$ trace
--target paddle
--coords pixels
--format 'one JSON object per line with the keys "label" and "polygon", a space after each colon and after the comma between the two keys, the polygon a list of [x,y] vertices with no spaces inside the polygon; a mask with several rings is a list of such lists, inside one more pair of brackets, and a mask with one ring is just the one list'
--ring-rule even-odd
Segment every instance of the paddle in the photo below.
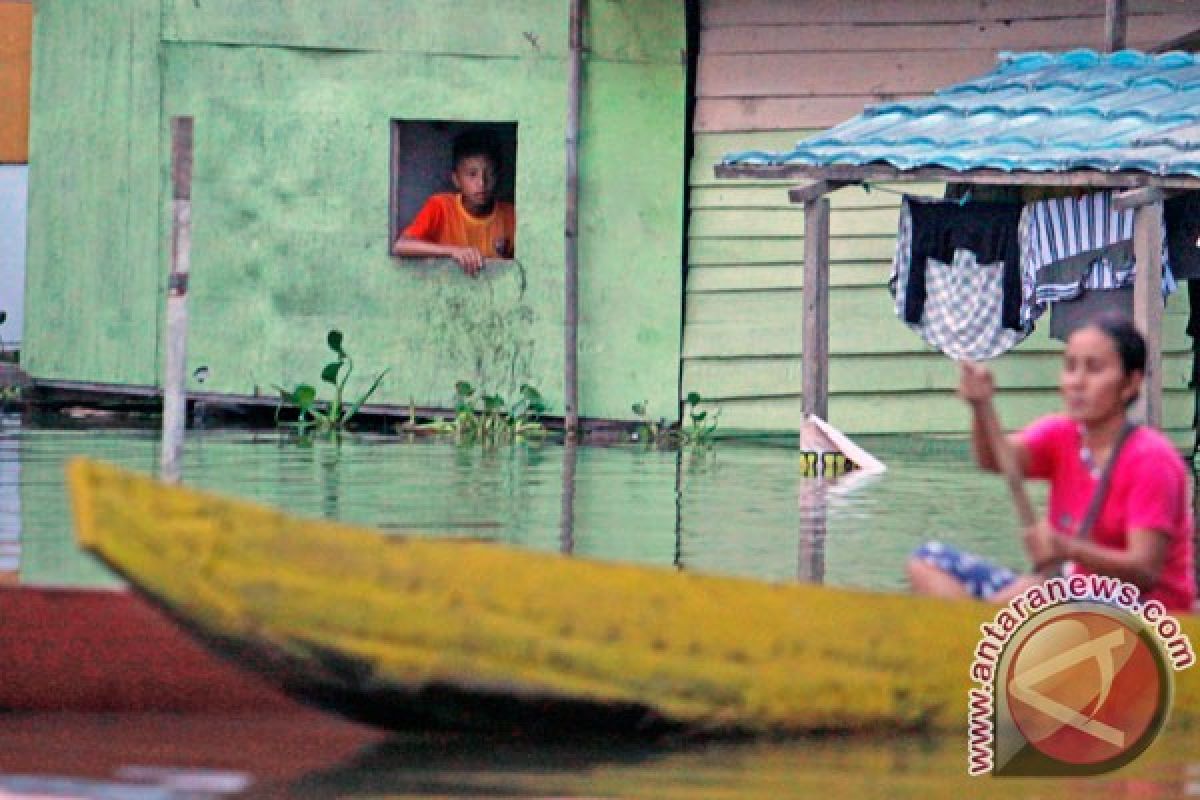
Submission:
{"label": "paddle", "polygon": [[1023,477],[1013,451],[1000,426],[997,414],[990,398],[974,401],[977,417],[999,467],[1006,480],[1023,530],[1037,523],[1037,517],[1023,484]]}

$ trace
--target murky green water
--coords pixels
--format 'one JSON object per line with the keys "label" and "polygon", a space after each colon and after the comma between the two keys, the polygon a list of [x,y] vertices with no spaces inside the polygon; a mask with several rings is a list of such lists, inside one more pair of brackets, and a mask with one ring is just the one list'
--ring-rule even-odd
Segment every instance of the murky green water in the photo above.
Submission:
{"label": "murky green water", "polygon": [[[294,513],[364,523],[395,532],[481,538],[545,550],[781,581],[808,580],[879,590],[903,589],[901,565],[907,551],[926,538],[942,538],[1014,565],[1021,563],[1011,508],[1002,481],[971,468],[964,442],[885,440],[863,442],[890,466],[879,478],[823,489],[799,479],[794,449],[722,442],[710,453],[672,453],[627,446],[603,448],[521,447],[488,453],[443,442],[366,438],[300,447],[272,432],[210,431],[190,434],[184,469],[187,484],[275,504]],[[1010,781],[966,778],[966,744],[957,738],[876,740],[826,739],[779,744],[648,750],[611,743],[575,747],[365,735],[359,743],[325,727],[273,721],[8,714],[0,726],[0,796],[52,794],[48,774],[68,777],[58,789],[85,796],[194,797],[222,795],[238,786],[268,797],[548,797],[745,798],[809,797],[821,791],[837,797],[1173,797],[1200,793],[1200,768],[1194,755],[1195,732],[1168,730],[1150,752],[1116,776],[1082,781]],[[150,472],[157,469],[158,441],[155,432],[35,430],[7,422],[0,427],[0,570],[18,569],[22,584],[111,585],[113,578],[73,546],[62,474],[64,461],[79,454]],[[186,794],[169,788],[182,775],[209,775],[219,788]]]}
{"label": "murky green water", "polygon": [[[676,453],[629,445],[569,451],[558,445],[524,446],[489,452],[432,439],[402,443],[391,437],[357,438],[302,447],[274,432],[208,431],[189,435],[183,472],[187,484],[264,502],[298,514],[366,524],[401,533],[473,537],[544,550],[568,550],[579,556],[675,566],[688,570],[744,575],[775,581],[808,580],[885,590],[902,588],[903,555],[925,538],[944,538],[1013,564],[1019,559],[1012,513],[1001,481],[970,468],[963,442],[881,440],[870,445],[891,469],[881,476],[827,489],[799,478],[796,451],[785,447],[724,443],[709,451]],[[63,463],[81,454],[153,473],[158,463],[158,435],[149,431],[24,429],[11,423],[0,429],[0,528],[10,540],[19,535],[20,581],[32,584],[102,584],[112,579],[74,547],[62,477]]]}

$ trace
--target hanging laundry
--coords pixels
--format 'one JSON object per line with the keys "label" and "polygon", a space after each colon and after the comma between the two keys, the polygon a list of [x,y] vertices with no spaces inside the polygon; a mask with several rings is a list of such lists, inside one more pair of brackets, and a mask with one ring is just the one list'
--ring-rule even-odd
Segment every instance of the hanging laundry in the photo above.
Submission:
{"label": "hanging laundry", "polygon": [[1073,299],[1086,290],[1117,289],[1132,285],[1134,277],[1134,247],[1132,238],[1100,248],[1083,252],[1045,265],[1037,272],[1035,295],[1036,301],[1047,304]]}
{"label": "hanging laundry", "polygon": [[974,253],[977,262],[987,264],[998,262],[1002,264],[1003,309],[1002,318],[1005,327],[1015,330],[1023,330],[1020,317],[1021,300],[1020,251],[1018,234],[1021,206],[1012,204],[968,203],[932,200],[906,196],[904,202],[910,217],[912,229],[910,250],[908,254],[909,267],[903,319],[911,325],[920,324],[927,296],[926,266],[930,258],[946,264],[953,263],[956,251],[962,249]]}
{"label": "hanging laundry", "polygon": [[[1078,196],[1053,197],[1027,204],[1024,208],[1020,228],[1022,270],[1036,275],[1036,300],[1043,305],[1072,299],[1087,289],[1115,289],[1133,285],[1135,273],[1132,242],[1134,227],[1134,211],[1116,210],[1110,190]],[[1163,273],[1164,296],[1175,290],[1164,240]]]}
{"label": "hanging laundry", "polygon": [[[1011,349],[1028,335],[1033,326],[1014,330],[1003,325],[1005,299],[1006,265],[1002,262],[980,264],[974,252],[960,248],[954,251],[949,263],[934,258],[926,259],[924,274],[926,295],[920,322],[908,324],[925,342],[954,358],[976,360],[993,358]],[[895,312],[904,321],[909,278],[913,226],[907,199],[901,209],[893,271],[889,285],[895,297]],[[1033,280],[1023,280],[1018,302],[1019,311],[1025,306],[1024,298],[1032,298]]]}
{"label": "hanging laundry", "polygon": [[1134,289],[1131,284],[1117,289],[1095,290],[1084,290],[1072,300],[1055,303],[1051,308],[1049,336],[1054,339],[1065,342],[1076,329],[1083,327],[1097,316],[1109,312],[1117,311],[1129,318],[1134,317]]}
{"label": "hanging laundry", "polygon": [[1193,338],[1194,347],[1200,343],[1200,192],[1188,192],[1168,199],[1164,203],[1164,220],[1168,250],[1172,272],[1176,279],[1188,281],[1189,311],[1187,334]]}
{"label": "hanging laundry", "polygon": [[1164,203],[1164,219],[1169,257],[1173,275],[1178,280],[1191,280],[1200,278],[1200,192],[1189,192],[1167,199]]}

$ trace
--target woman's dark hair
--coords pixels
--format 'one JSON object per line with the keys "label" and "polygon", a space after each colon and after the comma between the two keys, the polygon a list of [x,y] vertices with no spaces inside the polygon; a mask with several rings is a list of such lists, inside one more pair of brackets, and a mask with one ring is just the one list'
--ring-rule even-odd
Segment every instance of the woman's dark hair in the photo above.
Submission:
{"label": "woman's dark hair", "polygon": [[1146,355],[1146,346],[1144,338],[1127,316],[1118,312],[1106,312],[1090,320],[1085,327],[1095,327],[1109,337],[1113,342],[1124,372],[1127,375],[1136,371],[1145,373]]}

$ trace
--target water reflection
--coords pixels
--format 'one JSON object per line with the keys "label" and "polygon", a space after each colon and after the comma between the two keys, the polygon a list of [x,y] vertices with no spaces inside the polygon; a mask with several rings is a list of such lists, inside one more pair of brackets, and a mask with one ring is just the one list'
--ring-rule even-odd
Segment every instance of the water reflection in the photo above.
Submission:
{"label": "water reflection", "polygon": [[798,490],[798,501],[800,516],[799,543],[797,561],[797,579],[803,582],[823,583],[825,578],[825,562],[824,555],[827,532],[827,494],[830,487],[825,480],[818,478],[801,478]]}
{"label": "water reflection", "polygon": [[[664,451],[639,446],[595,447],[528,445],[489,451],[429,439],[403,443],[388,437],[346,437],[339,443],[316,439],[304,447],[278,433],[210,430],[190,434],[184,457],[184,481],[194,486],[257,500],[302,515],[366,524],[397,533],[479,538],[547,551],[783,581],[802,580],[886,590],[903,588],[902,564],[907,551],[929,537],[943,538],[1002,561],[1019,563],[1019,550],[1002,483],[965,466],[965,446],[927,453],[894,451],[875,445],[892,469],[870,481],[855,482],[851,476],[830,484],[800,478],[795,449],[724,443],[711,450]],[[62,473],[63,462],[76,453],[151,472],[156,469],[158,441],[153,431],[58,431],[0,427],[0,535],[12,540],[20,530],[20,580],[27,583],[106,584],[113,579],[73,545]]]}
{"label": "water reflection", "polygon": [[[618,742],[536,744],[478,739],[390,739],[329,770],[317,771],[287,785],[285,795],[292,797],[564,797],[689,798],[809,798],[822,795],[852,798],[1091,798],[1173,798],[1196,794],[1186,751],[1180,746],[1158,748],[1156,754],[1116,775],[1083,780],[973,778],[966,775],[962,744],[952,738],[907,737],[880,739],[815,738],[792,743],[695,745],[670,748],[629,747]],[[265,797],[282,787],[263,787]]]}
{"label": "water reflection", "polygon": [[[184,480],[193,486],[247,497],[301,514],[366,524],[392,532],[480,538],[548,551],[783,581],[804,580],[885,590],[901,588],[903,556],[926,538],[944,538],[1008,563],[1019,563],[1019,546],[1003,483],[969,468],[965,445],[951,442],[921,449],[910,442],[871,443],[891,469],[872,481],[824,483],[801,480],[794,449],[724,443],[710,451],[671,452],[635,447],[524,446],[489,452],[428,440],[400,444],[391,438],[354,437],[302,447],[272,432],[200,431],[189,438],[184,461]],[[610,742],[548,744],[426,736],[390,739],[332,722],[188,717],[161,719],[9,714],[0,727],[0,792],[36,785],[12,781],[23,773],[113,781],[223,769],[252,777],[250,796],[346,797],[375,796],[609,796],[665,798],[854,797],[1174,797],[1197,792],[1200,772],[1189,772],[1195,732],[1168,730],[1148,753],[1116,777],[1071,782],[970,779],[965,775],[965,743],[958,739],[816,739],[785,744],[633,748]],[[26,583],[106,584],[113,579],[72,543],[61,466],[77,453],[153,473],[159,444],[155,432],[39,430],[0,426],[0,545],[20,531],[20,578]]]}
{"label": "water reflection", "polygon": [[578,444],[575,437],[567,437],[563,447],[563,457],[561,475],[560,551],[567,556],[574,553],[574,529],[575,513],[574,509],[575,493],[575,479],[578,457]]}
{"label": "water reflection", "polygon": [[381,737],[377,732],[314,713],[275,716],[58,714],[7,715],[0,729],[0,796],[142,797],[175,800],[236,796],[253,798],[512,797],[609,797],[687,800],[836,797],[859,798],[1104,798],[1146,800],[1200,796],[1200,763],[1196,762],[1192,732],[1168,728],[1146,754],[1115,774],[1083,779],[1000,779],[967,777],[964,742],[958,737],[818,737],[782,743],[639,745],[603,740],[543,742],[445,735]]}

